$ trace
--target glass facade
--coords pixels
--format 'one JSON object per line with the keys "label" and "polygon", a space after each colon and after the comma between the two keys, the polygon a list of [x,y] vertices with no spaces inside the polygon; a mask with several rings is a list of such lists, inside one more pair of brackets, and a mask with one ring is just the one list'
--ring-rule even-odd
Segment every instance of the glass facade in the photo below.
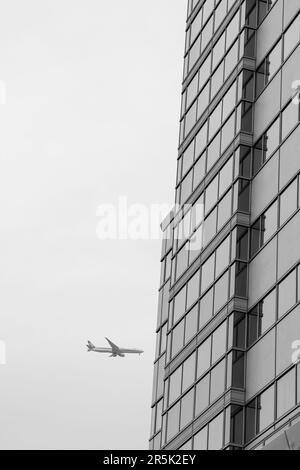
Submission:
{"label": "glass facade", "polygon": [[300,142],[300,4],[298,0],[189,0],[186,32],[175,200],[175,209],[162,224],[164,234],[161,258],[161,279],[159,292],[156,353],[154,365],[150,449],[245,449],[262,448],[283,427],[300,413],[300,368],[292,359],[292,343],[300,339],[300,161],[298,153]]}

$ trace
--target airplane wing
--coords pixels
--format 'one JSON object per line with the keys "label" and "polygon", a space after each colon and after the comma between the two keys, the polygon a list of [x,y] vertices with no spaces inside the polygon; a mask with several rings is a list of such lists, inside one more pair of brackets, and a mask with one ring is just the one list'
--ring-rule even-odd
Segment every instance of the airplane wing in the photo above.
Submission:
{"label": "airplane wing", "polygon": [[108,342],[112,349],[112,352],[120,353],[121,352],[120,348],[107,338],[105,338]]}

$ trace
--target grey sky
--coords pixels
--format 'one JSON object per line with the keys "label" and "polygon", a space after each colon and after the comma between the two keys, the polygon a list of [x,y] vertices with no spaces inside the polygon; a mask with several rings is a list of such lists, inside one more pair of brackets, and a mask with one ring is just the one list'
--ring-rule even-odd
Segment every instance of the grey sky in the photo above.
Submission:
{"label": "grey sky", "polygon": [[[116,203],[120,195],[128,197],[129,203],[173,203],[174,192],[186,6],[186,0],[79,0],[11,0],[0,4],[0,78],[7,83],[7,104],[0,106],[0,197],[1,203],[0,338],[7,344],[7,366],[0,366],[0,449],[147,448],[150,423],[150,409],[159,269],[160,241],[100,241],[96,235],[97,220],[96,211],[101,203]],[[105,346],[104,335],[122,346],[145,348],[145,355],[115,359],[85,352],[86,339]]]}

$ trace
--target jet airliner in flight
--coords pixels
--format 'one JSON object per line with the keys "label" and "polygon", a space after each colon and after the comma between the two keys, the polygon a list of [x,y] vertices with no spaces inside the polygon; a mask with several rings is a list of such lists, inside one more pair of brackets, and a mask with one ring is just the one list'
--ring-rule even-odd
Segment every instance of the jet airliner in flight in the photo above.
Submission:
{"label": "jet airliner in flight", "polygon": [[119,347],[107,338],[105,338],[108,342],[111,347],[110,348],[98,347],[94,346],[89,340],[87,343],[88,352],[94,351],[92,352],[106,353],[110,353],[110,357],[114,357],[118,356],[121,357],[125,357],[125,354],[133,353],[134,354],[141,354],[145,351],[137,349],[128,349]]}

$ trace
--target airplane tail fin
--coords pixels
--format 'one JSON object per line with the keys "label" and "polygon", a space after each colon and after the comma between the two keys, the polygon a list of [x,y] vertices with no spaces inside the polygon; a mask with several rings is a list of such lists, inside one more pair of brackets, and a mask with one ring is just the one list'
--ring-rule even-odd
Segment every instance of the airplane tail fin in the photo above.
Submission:
{"label": "airplane tail fin", "polygon": [[94,350],[95,348],[95,347],[89,340],[87,343],[88,352]]}

